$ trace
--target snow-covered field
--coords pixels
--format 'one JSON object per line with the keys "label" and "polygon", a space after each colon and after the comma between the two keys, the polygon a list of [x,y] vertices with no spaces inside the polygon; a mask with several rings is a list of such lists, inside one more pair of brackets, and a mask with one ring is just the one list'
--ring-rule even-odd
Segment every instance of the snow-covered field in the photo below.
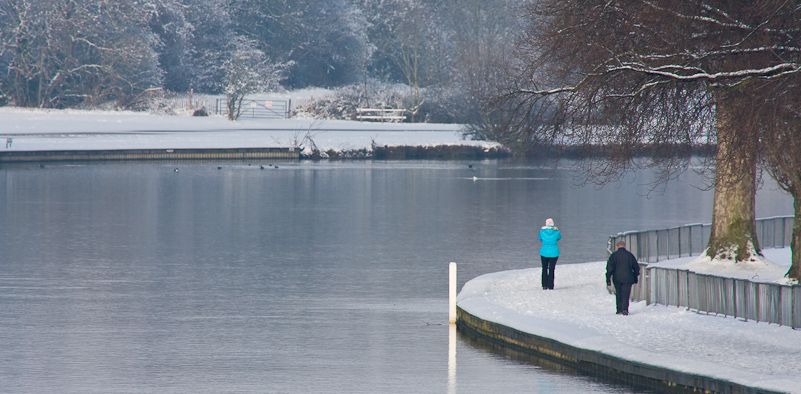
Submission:
{"label": "snow-covered field", "polygon": [[[640,302],[631,304],[629,316],[615,315],[615,297],[608,293],[605,284],[605,262],[592,262],[583,264],[557,265],[554,291],[542,291],[539,268],[503,272],[484,275],[467,282],[457,297],[458,306],[477,317],[578,347],[597,351],[642,363],[723,379],[749,386],[801,394],[801,331],[787,327],[689,311],[685,308],[650,305]],[[789,267],[790,249],[765,249],[766,259],[776,262],[776,268],[756,272],[763,281],[777,281]],[[668,266],[683,266],[693,259],[679,259],[662,263]],[[728,268],[717,273],[725,275]]]}
{"label": "snow-covered field", "polygon": [[145,113],[122,111],[37,110],[2,106],[0,110],[0,137],[8,150],[28,151],[41,150],[159,149],[218,148],[297,147],[311,148],[310,138],[319,150],[324,151],[331,149],[336,151],[364,149],[371,150],[373,144],[380,146],[417,146],[462,145],[493,147],[498,145],[492,143],[466,140],[462,136],[460,124],[388,123],[302,119],[242,119],[232,122],[221,116],[200,117],[157,115]]}

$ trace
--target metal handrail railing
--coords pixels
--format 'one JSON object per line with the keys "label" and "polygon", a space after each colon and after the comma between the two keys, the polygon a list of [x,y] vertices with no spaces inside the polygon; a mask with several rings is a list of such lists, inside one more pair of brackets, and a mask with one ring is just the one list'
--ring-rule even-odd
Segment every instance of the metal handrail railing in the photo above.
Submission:
{"label": "metal handrail railing", "polygon": [[[749,280],[695,273],[687,270],[661,267],[649,267],[649,263],[682,257],[697,255],[704,251],[709,238],[710,224],[691,224],[689,225],[659,230],[632,231],[610,236],[607,245],[607,253],[611,254],[618,240],[624,240],[629,250],[636,256],[641,266],[639,283],[632,288],[632,299],[636,301],[644,300],[649,304],[669,305],[748,320],[752,320],[791,326],[795,328],[801,327],[801,285],[782,285],[774,283],[753,282]],[[792,233],[794,216],[757,219],[757,235],[760,245],[764,248],[788,247]]]}
{"label": "metal handrail railing", "polygon": [[[610,235],[607,244],[607,253],[610,254],[614,251],[613,247],[618,240],[624,240],[627,245],[627,249],[637,257],[638,261],[647,263],[676,258],[697,255],[704,251],[708,242],[711,228],[711,224],[690,224],[682,226],[655,230],[631,231]],[[762,248],[789,247],[794,216],[778,216],[756,220],[756,230],[759,243]]]}

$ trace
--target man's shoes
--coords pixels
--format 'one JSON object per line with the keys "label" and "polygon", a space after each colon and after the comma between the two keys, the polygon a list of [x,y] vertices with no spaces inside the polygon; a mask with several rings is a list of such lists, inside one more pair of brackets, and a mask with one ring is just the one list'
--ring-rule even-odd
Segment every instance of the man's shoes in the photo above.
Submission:
{"label": "man's shoes", "polygon": [[622,311],[621,314],[625,315],[629,315],[629,312],[627,311]]}

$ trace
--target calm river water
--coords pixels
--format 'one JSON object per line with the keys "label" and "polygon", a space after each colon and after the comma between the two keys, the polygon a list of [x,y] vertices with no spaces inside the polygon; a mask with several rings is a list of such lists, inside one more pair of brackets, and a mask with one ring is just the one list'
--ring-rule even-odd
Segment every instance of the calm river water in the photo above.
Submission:
{"label": "calm river water", "polygon": [[[604,187],[573,188],[568,171],[499,162],[425,162],[313,162],[269,163],[127,163],[2,165],[0,176],[0,391],[12,393],[445,393],[633,393],[644,389],[604,381],[485,346],[459,334],[451,347],[447,322],[448,262],[459,263],[459,286],[476,275],[508,269],[539,267],[537,230],[551,216],[563,233],[561,264],[603,260],[607,235],[623,231],[711,221],[711,192],[698,189],[704,185],[693,173],[669,185],[664,194],[643,195],[649,190],[638,179]],[[759,192],[757,212],[759,217],[792,214],[792,200],[768,184]]]}

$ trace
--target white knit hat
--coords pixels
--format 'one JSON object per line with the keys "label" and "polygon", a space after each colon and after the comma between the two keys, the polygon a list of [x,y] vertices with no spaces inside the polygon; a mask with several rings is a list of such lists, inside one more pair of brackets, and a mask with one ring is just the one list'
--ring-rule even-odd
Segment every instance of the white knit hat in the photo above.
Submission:
{"label": "white knit hat", "polygon": [[554,222],[552,218],[548,218],[547,220],[546,218],[546,226],[554,226]]}

